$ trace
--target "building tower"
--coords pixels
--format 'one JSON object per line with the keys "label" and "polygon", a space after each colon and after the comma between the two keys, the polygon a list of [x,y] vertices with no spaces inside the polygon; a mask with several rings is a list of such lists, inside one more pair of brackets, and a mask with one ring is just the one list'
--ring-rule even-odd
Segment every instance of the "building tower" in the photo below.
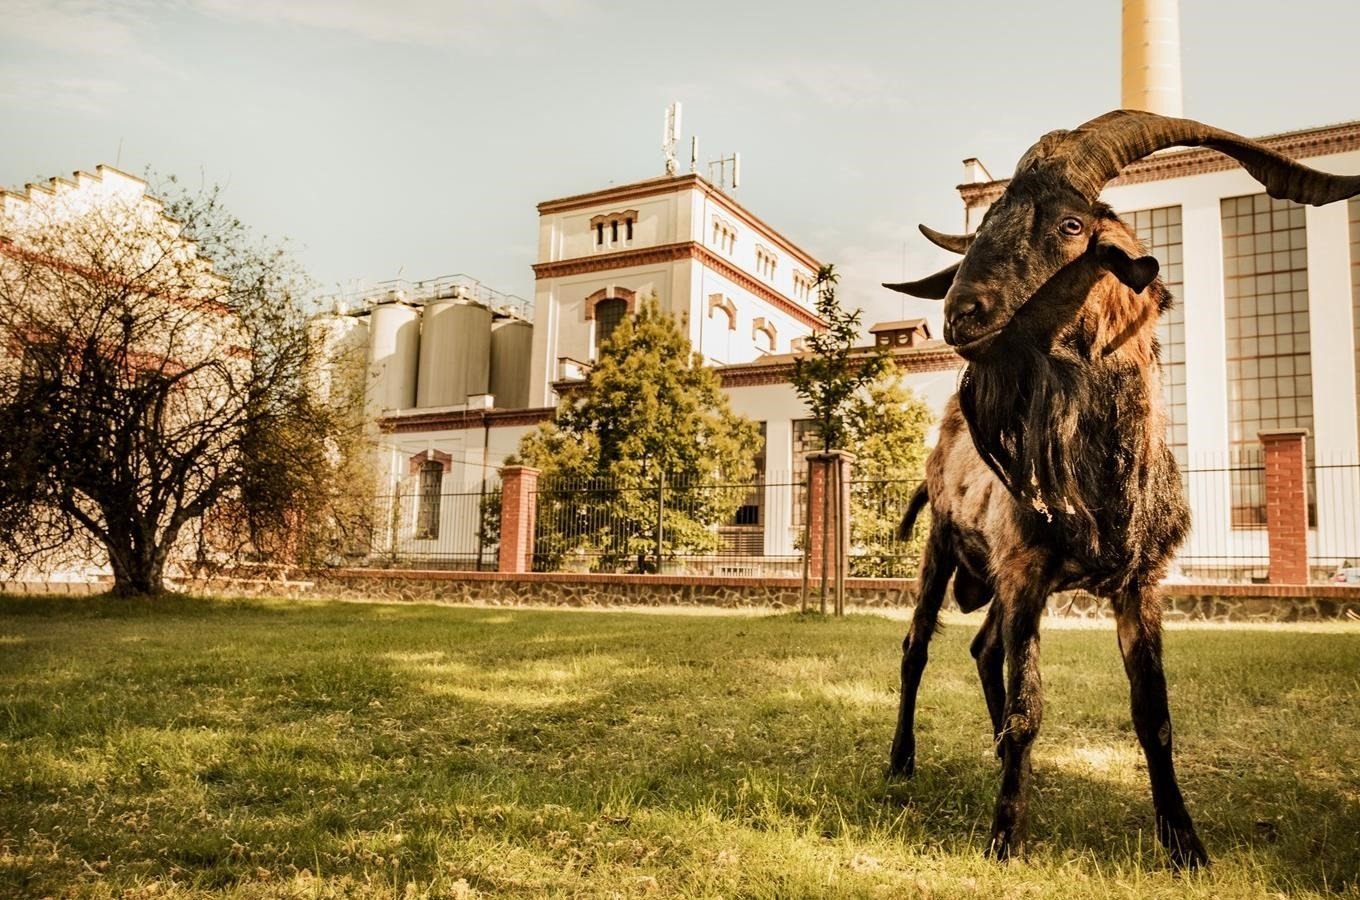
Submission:
{"label": "building tower", "polygon": [[1124,0],[1122,10],[1122,107],[1129,109],[1142,110],[1174,117],[1183,116],[1183,109],[1178,0]]}

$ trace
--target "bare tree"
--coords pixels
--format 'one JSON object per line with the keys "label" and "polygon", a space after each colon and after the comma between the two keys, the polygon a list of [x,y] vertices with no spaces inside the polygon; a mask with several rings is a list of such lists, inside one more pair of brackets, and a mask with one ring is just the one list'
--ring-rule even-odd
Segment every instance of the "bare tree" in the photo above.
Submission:
{"label": "bare tree", "polygon": [[0,443],[0,554],[11,569],[61,549],[102,548],[119,594],[150,594],[163,590],[166,567],[177,544],[211,548],[223,559],[289,517],[312,480],[326,465],[337,422],[334,407],[316,402],[307,388],[310,347],[303,304],[306,280],[280,247],[261,244],[222,205],[218,190],[185,191],[171,179],[162,202],[146,195],[144,182],[101,167],[97,174],[5,195],[0,225],[0,426],[8,439]]}

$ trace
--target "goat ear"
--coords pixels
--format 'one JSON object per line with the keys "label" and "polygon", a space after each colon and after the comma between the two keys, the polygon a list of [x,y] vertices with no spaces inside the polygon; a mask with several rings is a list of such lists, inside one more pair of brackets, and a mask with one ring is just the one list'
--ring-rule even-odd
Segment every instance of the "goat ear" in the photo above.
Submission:
{"label": "goat ear", "polygon": [[920,298],[940,300],[944,298],[952,285],[960,264],[956,264],[925,278],[916,281],[897,283],[883,283],[884,287]]}
{"label": "goat ear", "polygon": [[1099,239],[1096,246],[1097,258],[1100,264],[1136,293],[1140,293],[1148,287],[1159,273],[1159,262],[1151,255],[1135,256],[1125,248],[1105,239]]}

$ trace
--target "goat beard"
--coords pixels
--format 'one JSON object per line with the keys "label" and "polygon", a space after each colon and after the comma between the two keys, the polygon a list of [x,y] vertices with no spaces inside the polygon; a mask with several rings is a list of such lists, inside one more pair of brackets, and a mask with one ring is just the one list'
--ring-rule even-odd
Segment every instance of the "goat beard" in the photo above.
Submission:
{"label": "goat beard", "polygon": [[1064,548],[1098,565],[1104,547],[1111,528],[1120,531],[1131,515],[1129,491],[1139,489],[1146,479],[1134,471],[1146,421],[1147,398],[1138,393],[1143,380],[1124,377],[1107,361],[1086,359],[1076,355],[1056,357],[1032,348],[1014,347],[1003,364],[969,364],[958,390],[960,408],[978,453],[1019,504],[1059,528]]}

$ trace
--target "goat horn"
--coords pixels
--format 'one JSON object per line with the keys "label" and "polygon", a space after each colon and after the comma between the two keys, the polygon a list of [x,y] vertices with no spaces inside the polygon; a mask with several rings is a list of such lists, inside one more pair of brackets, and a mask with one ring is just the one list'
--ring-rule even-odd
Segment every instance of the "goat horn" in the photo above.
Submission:
{"label": "goat horn", "polygon": [[960,235],[952,235],[939,232],[921,223],[918,228],[923,235],[933,244],[943,249],[960,254],[965,254],[977,235],[974,234]]}
{"label": "goat horn", "polygon": [[1360,194],[1360,176],[1341,176],[1324,173],[1303,165],[1252,140],[1187,119],[1165,117],[1144,111],[1115,110],[1090,121],[1070,132],[1049,134],[1027,154],[1021,166],[1060,162],[1073,186],[1090,201],[1094,201],[1104,186],[1128,164],[1163,149],[1175,146],[1205,146],[1234,158],[1265,187],[1269,196],[1319,206]]}
{"label": "goat horn", "polygon": [[897,283],[883,283],[884,287],[920,298],[940,300],[944,298],[950,289],[960,265],[957,263],[939,272],[916,281]]}

